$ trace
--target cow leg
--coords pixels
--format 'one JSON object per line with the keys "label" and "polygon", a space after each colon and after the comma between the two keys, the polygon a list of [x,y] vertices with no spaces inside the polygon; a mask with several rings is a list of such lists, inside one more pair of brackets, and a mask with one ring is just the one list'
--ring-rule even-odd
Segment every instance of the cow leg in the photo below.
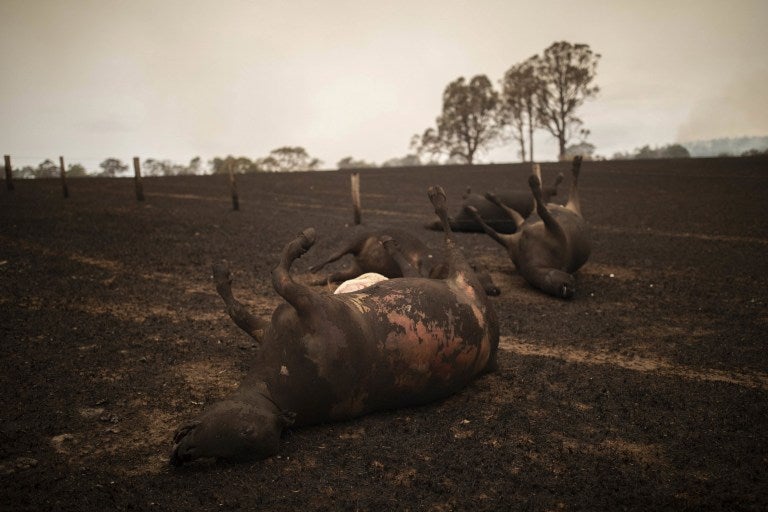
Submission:
{"label": "cow leg", "polygon": [[270,323],[258,317],[248,311],[244,305],[234,298],[231,287],[232,281],[232,277],[226,262],[222,261],[213,265],[213,272],[214,282],[218,293],[224,301],[227,312],[235,324],[260,344],[263,338],[264,331]]}
{"label": "cow leg", "polygon": [[312,228],[308,228],[303,231],[293,240],[286,245],[282,253],[280,261],[271,274],[272,281],[275,291],[300,312],[310,313],[313,309],[313,304],[321,297],[308,286],[295,282],[290,275],[290,268],[294,260],[308,251],[316,241],[316,231]]}
{"label": "cow leg", "polygon": [[501,292],[500,290],[493,281],[490,273],[485,266],[476,262],[471,264],[476,276],[480,282],[487,295],[492,296],[498,296]]}
{"label": "cow leg", "polygon": [[318,284],[323,284],[341,282],[358,277],[363,273],[363,271],[357,262],[353,260],[349,265],[338,271],[332,273],[326,277],[321,279]]}
{"label": "cow leg", "polygon": [[323,268],[328,264],[336,261],[340,259],[344,256],[352,251],[352,247],[349,245],[347,245],[343,248],[338,250],[325,260],[311,267],[310,267],[309,271],[313,273],[317,272]]}
{"label": "cow leg", "polygon": [[448,270],[447,279],[463,277],[469,281],[473,281],[473,286],[483,292],[482,286],[477,279],[472,268],[455,242],[451,228],[446,208],[446,195],[442,187],[436,186],[428,188],[428,195],[433,207],[443,226],[445,246],[446,261],[448,265]]}
{"label": "cow leg", "polygon": [[501,202],[496,195],[491,192],[487,192],[484,197],[504,211],[507,216],[515,222],[516,227],[516,231],[520,229],[525,220],[520,213]]}
{"label": "cow leg", "polygon": [[519,239],[519,228],[515,233],[508,235],[499,233],[486,223],[474,206],[465,206],[464,209],[482,228],[492,239],[507,249],[517,244],[517,240]]}
{"label": "cow leg", "polygon": [[536,212],[543,222],[547,230],[556,240],[561,248],[565,249],[567,241],[565,233],[563,229],[557,221],[552,215],[542,197],[542,191],[540,177],[533,173],[529,178],[529,182],[536,204]]}
{"label": "cow leg", "polygon": [[391,258],[396,262],[400,269],[403,277],[421,277],[419,269],[413,266],[405,257],[396,241],[391,236],[384,235],[378,239],[380,241]]}
{"label": "cow leg", "polygon": [[572,166],[572,180],[569,192],[568,202],[566,203],[565,207],[581,216],[580,200],[578,192],[578,181],[582,160],[582,156],[576,156],[573,161]]}

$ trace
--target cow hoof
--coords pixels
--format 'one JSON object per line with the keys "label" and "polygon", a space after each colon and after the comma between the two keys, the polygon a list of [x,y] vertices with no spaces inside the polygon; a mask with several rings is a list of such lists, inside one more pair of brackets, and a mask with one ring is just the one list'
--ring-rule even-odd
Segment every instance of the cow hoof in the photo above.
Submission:
{"label": "cow hoof", "polygon": [[532,190],[541,188],[541,183],[540,179],[537,175],[533,174],[529,177],[529,185]]}
{"label": "cow hoof", "polygon": [[221,260],[213,265],[212,270],[214,279],[216,283],[227,283],[231,284],[232,279],[228,264],[225,260]]}
{"label": "cow hoof", "polygon": [[291,242],[289,244],[287,248],[287,255],[292,259],[297,258],[306,253],[316,242],[316,232],[314,228],[308,228],[300,232],[296,238]]}

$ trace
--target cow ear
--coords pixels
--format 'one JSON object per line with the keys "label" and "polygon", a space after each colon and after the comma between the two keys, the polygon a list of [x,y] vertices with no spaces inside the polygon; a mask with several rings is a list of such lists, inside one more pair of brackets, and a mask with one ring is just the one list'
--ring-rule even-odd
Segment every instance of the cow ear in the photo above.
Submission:
{"label": "cow ear", "polygon": [[296,413],[289,411],[282,411],[278,417],[283,427],[287,427],[292,426],[294,422],[296,417]]}

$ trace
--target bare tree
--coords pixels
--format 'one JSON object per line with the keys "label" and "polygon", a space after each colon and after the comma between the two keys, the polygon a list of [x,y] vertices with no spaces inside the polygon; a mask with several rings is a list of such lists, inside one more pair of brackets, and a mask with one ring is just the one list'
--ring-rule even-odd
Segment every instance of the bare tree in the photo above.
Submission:
{"label": "bare tree", "polygon": [[576,110],[588,99],[595,96],[600,90],[596,85],[592,85],[600,55],[592,52],[588,44],[575,44],[562,41],[553,43],[543,52],[542,56],[535,58],[536,74],[542,85],[537,98],[537,115],[539,123],[558,140],[560,158],[565,157],[567,144],[583,123],[576,115]]}

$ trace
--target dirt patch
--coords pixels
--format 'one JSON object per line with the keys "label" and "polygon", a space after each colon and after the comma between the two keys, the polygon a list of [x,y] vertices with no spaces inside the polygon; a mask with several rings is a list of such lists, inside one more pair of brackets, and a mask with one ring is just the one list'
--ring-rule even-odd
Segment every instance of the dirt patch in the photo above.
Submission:
{"label": "dirt patch", "polygon": [[[754,200],[754,193],[768,190],[768,162],[764,159],[710,159],[706,160],[585,163],[580,183],[585,216],[593,227],[594,251],[588,264],[578,275],[578,293],[571,302],[552,299],[531,288],[517,275],[504,250],[483,234],[456,234],[464,253],[487,267],[503,294],[492,300],[501,324],[500,368],[449,399],[423,407],[377,413],[353,421],[286,431],[279,456],[251,464],[202,464],[179,470],[166,465],[175,428],[233,389],[244,376],[256,347],[227,317],[211,281],[211,263],[226,258],[234,272],[234,292],[252,311],[267,318],[281,301],[271,288],[269,274],[286,242],[304,227],[315,226],[320,237],[316,247],[295,264],[297,275],[322,258],[347,231],[352,218],[348,172],[241,176],[239,213],[231,211],[226,176],[145,179],[146,202],[136,203],[131,179],[70,179],[70,199],[62,199],[58,180],[18,181],[15,192],[0,192],[0,304],[3,308],[0,350],[0,501],[2,510],[621,510],[764,510],[768,505],[768,364],[764,341],[768,315],[768,274],[764,256],[768,238],[768,203]],[[468,184],[476,191],[525,187],[527,166],[491,166],[372,170],[361,172],[363,219],[370,226],[410,229],[439,251],[442,235],[421,227],[434,218],[425,190],[432,183],[446,187],[451,212]],[[567,169],[568,164],[544,164],[544,179]]]}

